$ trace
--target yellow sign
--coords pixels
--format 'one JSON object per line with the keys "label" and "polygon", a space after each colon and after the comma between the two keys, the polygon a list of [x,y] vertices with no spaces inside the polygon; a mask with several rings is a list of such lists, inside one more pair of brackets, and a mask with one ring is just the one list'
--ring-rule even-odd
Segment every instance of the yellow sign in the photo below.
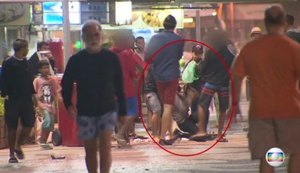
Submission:
{"label": "yellow sign", "polygon": [[176,19],[177,20],[177,24],[176,28],[183,28],[184,25],[183,24],[184,13],[182,9],[168,9],[164,10],[153,10],[137,11],[133,11],[132,14],[132,26],[135,28],[141,29],[148,28],[155,28],[160,29],[158,28],[163,28],[163,22],[165,18],[169,15],[173,15]]}

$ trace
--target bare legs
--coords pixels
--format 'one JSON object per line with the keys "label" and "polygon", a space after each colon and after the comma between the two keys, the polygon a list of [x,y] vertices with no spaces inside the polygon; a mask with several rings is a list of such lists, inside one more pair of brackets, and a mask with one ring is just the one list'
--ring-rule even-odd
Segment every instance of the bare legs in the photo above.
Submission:
{"label": "bare legs", "polygon": [[85,140],[84,142],[85,154],[86,152],[85,160],[88,172],[91,173],[97,173],[98,164],[97,159],[97,139],[92,139],[88,140]]}
{"label": "bare legs", "polygon": [[[97,173],[98,166],[98,162],[100,166],[100,173],[109,173],[112,161],[111,150],[111,140],[112,132],[108,131],[103,131],[98,134],[98,140],[97,138],[89,140],[85,140],[84,144],[86,155],[85,159],[87,168],[89,173]],[[99,163],[97,157],[97,152],[99,149]],[[99,142],[99,146],[98,147],[97,142]]]}
{"label": "bare legs", "polygon": [[17,131],[16,129],[8,128],[8,143],[10,152],[10,156],[14,156],[15,150],[16,149],[20,151],[21,149],[21,145],[23,145],[26,138],[30,135],[32,128],[30,127],[22,127],[20,134],[17,141]]}
{"label": "bare legs", "polygon": [[[165,104],[164,105],[164,106],[161,125],[161,130],[160,139],[165,139],[166,133],[170,128],[171,130],[172,124],[172,119],[173,105]],[[170,134],[172,133],[171,131]]]}
{"label": "bare legs", "polygon": [[298,173],[300,169],[300,163],[299,165],[300,161],[300,154],[291,154],[290,157],[288,168],[288,173]]}
{"label": "bare legs", "polygon": [[268,164],[265,158],[264,157],[260,159],[260,173],[274,173],[274,168]]}
{"label": "bare legs", "polygon": [[8,128],[8,141],[9,151],[10,157],[14,157],[15,150],[16,138],[16,131],[17,131],[16,129]]}
{"label": "bare legs", "polygon": [[111,148],[111,142],[112,132],[108,131],[102,131],[104,132],[100,132],[98,136],[99,136],[99,155],[100,169],[100,173],[109,173],[112,161]]}
{"label": "bare legs", "polygon": [[152,114],[151,119],[151,124],[153,135],[155,138],[159,138],[160,136],[161,123],[161,119],[159,115],[155,113],[156,114]]}

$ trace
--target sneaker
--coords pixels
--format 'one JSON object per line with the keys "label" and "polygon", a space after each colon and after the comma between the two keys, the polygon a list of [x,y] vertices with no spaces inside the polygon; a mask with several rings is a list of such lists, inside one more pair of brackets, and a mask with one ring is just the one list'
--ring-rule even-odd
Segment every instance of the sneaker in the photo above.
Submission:
{"label": "sneaker", "polygon": [[53,148],[51,145],[47,144],[40,144],[40,147],[45,150],[52,150]]}
{"label": "sneaker", "polygon": [[18,163],[18,161],[16,157],[14,156],[10,156],[9,161],[7,162],[12,163]]}

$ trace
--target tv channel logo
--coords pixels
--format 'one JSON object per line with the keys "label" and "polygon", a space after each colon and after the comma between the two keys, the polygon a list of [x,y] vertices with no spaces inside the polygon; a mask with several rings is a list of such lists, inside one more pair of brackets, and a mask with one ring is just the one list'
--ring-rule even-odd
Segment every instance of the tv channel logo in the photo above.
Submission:
{"label": "tv channel logo", "polygon": [[269,165],[275,167],[277,167],[283,164],[285,159],[285,155],[283,151],[279,148],[274,147],[276,148],[271,148],[266,154],[266,160]]}

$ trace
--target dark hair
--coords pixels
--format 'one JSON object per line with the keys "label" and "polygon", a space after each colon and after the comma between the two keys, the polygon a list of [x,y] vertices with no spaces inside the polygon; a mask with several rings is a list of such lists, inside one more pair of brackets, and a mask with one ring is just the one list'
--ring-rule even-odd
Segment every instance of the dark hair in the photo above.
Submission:
{"label": "dark hair", "polygon": [[38,69],[40,69],[45,66],[50,66],[50,65],[49,61],[44,59],[44,60],[39,61],[38,65]]}
{"label": "dark hair", "polygon": [[286,20],[288,25],[294,25],[294,16],[290,14],[287,14],[286,16]]}
{"label": "dark hair", "polygon": [[229,45],[227,44],[232,44],[232,42],[230,36],[226,31],[217,29],[219,30],[213,30],[208,32],[206,35],[204,39],[205,42],[218,51],[219,51],[224,48],[222,47]]}
{"label": "dark hair", "polygon": [[203,46],[199,44],[195,44],[192,49],[192,52],[197,55],[201,54],[205,51],[203,51]]}
{"label": "dark hair", "polygon": [[13,43],[13,49],[16,53],[17,52],[21,50],[21,48],[26,47],[28,47],[28,41],[23,39],[16,39]]}
{"label": "dark hair", "polygon": [[265,21],[266,28],[274,26],[281,26],[285,25],[286,21],[286,16],[284,10],[279,6],[273,6],[267,9],[266,9],[265,13],[265,17],[264,21]]}
{"label": "dark hair", "polygon": [[136,39],[135,37],[135,41],[140,40],[140,39],[144,40],[144,37],[140,36],[139,35]]}
{"label": "dark hair", "polygon": [[163,23],[164,28],[168,30],[175,29],[177,22],[174,16],[170,15],[168,15],[165,19]]}
{"label": "dark hair", "polygon": [[37,45],[37,49],[38,51],[43,47],[41,46],[47,45],[45,46],[49,46],[49,43],[45,41],[40,41],[42,42],[38,42]]}

